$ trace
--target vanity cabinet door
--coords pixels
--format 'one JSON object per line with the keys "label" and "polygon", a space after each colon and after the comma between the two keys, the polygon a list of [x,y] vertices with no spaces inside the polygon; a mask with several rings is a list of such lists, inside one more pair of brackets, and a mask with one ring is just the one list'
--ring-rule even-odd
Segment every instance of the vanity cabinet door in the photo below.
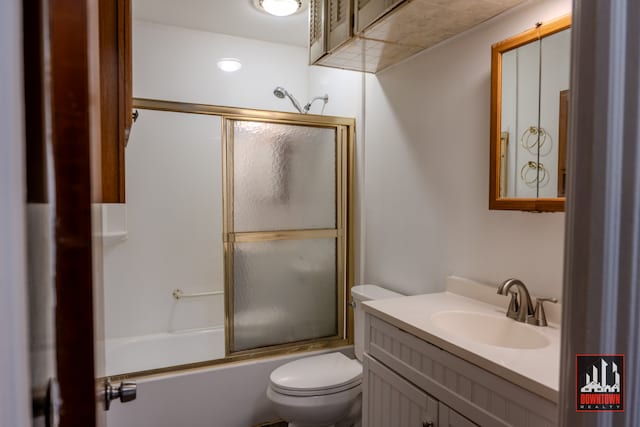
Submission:
{"label": "vanity cabinet door", "polygon": [[365,354],[364,359],[363,412],[363,427],[438,427],[438,401],[403,379],[381,364]]}
{"label": "vanity cabinet door", "polygon": [[477,427],[477,425],[458,413],[453,410],[447,406],[440,402],[439,405],[438,423],[439,427]]}

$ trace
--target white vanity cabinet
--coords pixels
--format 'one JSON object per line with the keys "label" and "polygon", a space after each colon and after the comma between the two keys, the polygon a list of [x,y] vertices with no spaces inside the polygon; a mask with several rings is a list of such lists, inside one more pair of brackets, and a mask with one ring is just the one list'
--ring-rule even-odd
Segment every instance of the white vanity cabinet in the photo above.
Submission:
{"label": "white vanity cabinet", "polygon": [[369,356],[364,355],[364,364],[365,374],[363,383],[365,392],[364,397],[363,425],[370,427],[432,427],[439,426],[462,427],[471,427],[476,425],[407,381]]}
{"label": "white vanity cabinet", "polygon": [[395,326],[367,312],[365,323],[365,341],[363,399],[363,427],[414,427],[526,426],[547,427],[556,426],[557,404],[506,380]]}
{"label": "white vanity cabinet", "polygon": [[439,406],[438,427],[472,427],[477,425],[452,409],[440,402]]}

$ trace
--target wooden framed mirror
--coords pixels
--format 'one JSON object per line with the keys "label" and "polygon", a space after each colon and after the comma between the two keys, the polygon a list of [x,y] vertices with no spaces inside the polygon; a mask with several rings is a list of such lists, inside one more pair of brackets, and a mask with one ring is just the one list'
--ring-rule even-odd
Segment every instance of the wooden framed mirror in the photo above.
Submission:
{"label": "wooden framed mirror", "polygon": [[566,148],[570,72],[571,16],[567,15],[547,23],[540,24],[525,32],[492,45],[491,111],[490,142],[490,181],[489,210],[564,211],[565,202]]}

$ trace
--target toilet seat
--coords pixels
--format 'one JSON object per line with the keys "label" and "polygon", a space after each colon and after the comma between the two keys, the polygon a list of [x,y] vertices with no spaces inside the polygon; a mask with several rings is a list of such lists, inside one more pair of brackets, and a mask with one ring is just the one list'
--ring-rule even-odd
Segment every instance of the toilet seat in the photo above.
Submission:
{"label": "toilet seat", "polygon": [[272,390],[278,393],[291,396],[319,396],[337,393],[359,386],[362,381],[362,365],[356,360],[350,359],[339,352],[335,352],[296,360],[283,365],[273,371],[270,376],[270,386]]}
{"label": "toilet seat", "polygon": [[270,386],[273,391],[280,394],[295,397],[303,397],[322,396],[339,393],[357,387],[361,384],[361,379],[349,384],[346,384],[342,386],[333,388],[310,390],[295,390],[283,388],[278,386],[271,383]]}

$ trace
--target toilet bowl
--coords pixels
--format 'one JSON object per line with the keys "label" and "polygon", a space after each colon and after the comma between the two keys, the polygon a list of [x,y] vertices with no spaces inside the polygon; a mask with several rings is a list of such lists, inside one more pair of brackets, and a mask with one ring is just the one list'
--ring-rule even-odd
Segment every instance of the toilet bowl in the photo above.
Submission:
{"label": "toilet bowl", "polygon": [[345,419],[359,397],[361,393],[362,367],[357,360],[350,359],[341,353],[335,352],[301,359],[286,364],[273,371],[270,377],[270,383],[267,394],[276,412],[283,418],[297,427],[324,427],[335,424]]}
{"label": "toilet bowl", "polygon": [[352,288],[351,295],[355,303],[354,338],[355,351],[357,359],[351,359],[339,352],[327,353],[295,360],[278,367],[271,373],[267,396],[277,414],[289,423],[289,427],[350,427],[359,421],[361,413],[362,354],[363,350],[364,318],[361,303],[368,300],[398,297],[402,295],[374,285],[360,285]]}

